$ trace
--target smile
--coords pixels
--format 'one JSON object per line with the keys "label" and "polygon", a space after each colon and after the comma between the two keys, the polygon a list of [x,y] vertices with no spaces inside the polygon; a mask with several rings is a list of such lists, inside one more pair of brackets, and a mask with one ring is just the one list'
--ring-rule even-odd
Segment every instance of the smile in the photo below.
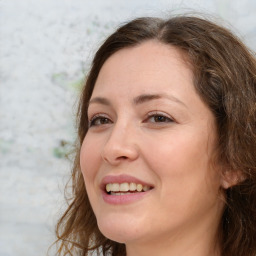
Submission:
{"label": "smile", "polygon": [[106,176],[102,179],[100,187],[102,192],[101,194],[103,199],[106,203],[114,205],[118,205],[134,203],[138,201],[148,197],[154,189],[155,187],[154,185],[149,183],[150,182],[143,181],[135,177],[128,175],[122,174],[124,175],[110,175]]}
{"label": "smile", "polygon": [[138,184],[131,182],[132,183],[125,182],[123,183],[110,183],[106,184],[106,192],[111,195],[126,195],[132,193],[145,192],[151,189],[151,187],[147,185]]}

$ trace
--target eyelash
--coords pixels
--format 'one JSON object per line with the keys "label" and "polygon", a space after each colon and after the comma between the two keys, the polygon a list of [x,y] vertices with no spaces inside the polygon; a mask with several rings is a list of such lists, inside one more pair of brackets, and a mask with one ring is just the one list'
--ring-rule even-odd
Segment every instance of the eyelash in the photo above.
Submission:
{"label": "eyelash", "polygon": [[[170,117],[163,113],[159,112],[151,112],[147,114],[147,117],[145,121],[143,122],[150,120],[152,118],[154,118],[154,122],[152,123],[167,123],[174,122],[174,119]],[[156,118],[160,118],[163,120],[156,120]]]}
{"label": "eyelash", "polygon": [[[170,117],[165,114],[158,112],[151,112],[147,114],[147,118],[142,122],[144,123],[148,122],[151,118],[154,118],[154,120],[153,122],[151,121],[150,123],[170,123],[174,122],[174,119]],[[107,117],[101,114],[96,114],[98,115],[94,115],[89,121],[89,128],[95,126],[99,126],[111,123],[113,122]],[[97,121],[101,122],[102,120],[103,122],[104,123],[100,123],[96,124]],[[158,120],[156,119],[157,117],[159,119]],[[159,118],[160,118],[161,118],[160,121]]]}
{"label": "eyelash", "polygon": [[100,121],[104,120],[105,122],[107,119],[108,123],[111,123],[113,122],[107,117],[101,114],[96,114],[98,115],[94,115],[89,121],[89,128],[93,126],[98,126],[106,124],[108,124],[104,122],[105,123],[96,124],[96,121]]}

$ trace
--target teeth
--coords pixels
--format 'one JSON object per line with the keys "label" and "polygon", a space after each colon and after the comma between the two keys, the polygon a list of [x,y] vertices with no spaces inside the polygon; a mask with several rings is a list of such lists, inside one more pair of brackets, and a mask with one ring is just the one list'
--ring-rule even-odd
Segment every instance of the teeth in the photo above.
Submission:
{"label": "teeth", "polygon": [[[127,182],[125,183],[120,183],[122,184],[114,183],[108,183],[106,186],[106,191],[111,193],[111,194],[120,195],[126,194],[130,193],[127,191],[136,191],[140,192],[142,191],[146,192],[146,191],[150,190],[150,187],[146,185],[143,186],[142,184],[131,183],[127,183]],[[117,193],[113,193],[111,192],[119,192]],[[122,192],[126,192],[127,193],[122,193]]]}
{"label": "teeth", "polygon": [[119,187],[120,191],[124,191],[125,192],[129,191],[129,187],[130,187],[128,183],[121,183],[120,185],[120,189]]}
{"label": "teeth", "polygon": [[106,187],[106,191],[108,192],[112,191],[111,190],[112,185],[111,184],[107,184]]}
{"label": "teeth", "polygon": [[123,195],[132,194],[129,192],[123,193],[119,192],[111,192],[111,195]]}
{"label": "teeth", "polygon": [[143,187],[143,191],[145,192],[151,189],[150,188],[150,187],[146,185],[144,186]]}
{"label": "teeth", "polygon": [[135,191],[137,189],[137,185],[134,183],[130,183],[130,191]]}
{"label": "teeth", "polygon": [[137,184],[137,191],[141,192],[143,188],[144,187],[140,184]]}
{"label": "teeth", "polygon": [[113,183],[111,189],[111,191],[116,192],[120,191],[120,187],[118,183]]}

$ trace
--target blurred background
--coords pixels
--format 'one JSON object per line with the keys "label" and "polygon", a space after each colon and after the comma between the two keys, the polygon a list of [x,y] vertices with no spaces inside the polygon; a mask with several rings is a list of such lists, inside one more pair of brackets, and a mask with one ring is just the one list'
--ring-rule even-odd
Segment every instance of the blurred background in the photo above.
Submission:
{"label": "blurred background", "polygon": [[[48,248],[55,239],[54,230],[57,219],[65,208],[63,189],[71,171],[71,162],[65,157],[76,137],[74,128],[75,112],[80,86],[89,68],[92,56],[105,37],[111,33],[119,24],[135,17],[149,15],[166,17],[170,13],[179,13],[197,11],[217,16],[226,21],[220,21],[239,35],[251,49],[256,50],[256,0],[192,0],[188,1],[176,0],[74,0],[0,0],[0,256],[45,256]],[[48,255],[55,255],[54,248]]]}

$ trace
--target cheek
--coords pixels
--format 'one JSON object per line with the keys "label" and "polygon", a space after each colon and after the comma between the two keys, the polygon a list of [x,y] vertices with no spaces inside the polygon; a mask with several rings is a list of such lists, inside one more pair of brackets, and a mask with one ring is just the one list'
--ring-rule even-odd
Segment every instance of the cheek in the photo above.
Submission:
{"label": "cheek", "polygon": [[[220,178],[217,170],[212,170],[210,163],[210,158],[213,153],[213,147],[214,143],[210,143],[207,135],[202,132],[200,134],[181,132],[183,133],[174,132],[171,137],[169,134],[161,139],[153,137],[147,141],[145,148],[147,163],[151,170],[158,175],[159,184],[162,188],[161,193],[164,201],[167,197],[170,204],[172,200],[179,204],[181,208],[193,203],[196,199],[198,203],[198,199],[207,200],[211,197],[214,201],[217,197],[220,184]],[[205,197],[207,195],[207,199]]]}
{"label": "cheek", "polygon": [[199,139],[195,138],[196,136],[187,135],[185,134],[174,133],[171,137],[168,133],[168,135],[159,139],[159,138],[151,136],[153,138],[146,140],[145,149],[146,154],[151,156],[150,157],[146,157],[155,170],[161,175],[175,175],[179,176],[186,173],[189,175],[193,169],[195,172],[207,167],[209,163],[209,157],[210,151],[208,154],[207,151],[206,140]]}
{"label": "cheek", "polygon": [[98,167],[101,158],[99,152],[98,143],[89,136],[86,136],[84,140],[81,148],[80,157],[80,164],[82,173],[85,181],[86,186],[87,188],[89,184],[91,185],[97,172]]}
{"label": "cheek", "polygon": [[97,187],[97,179],[96,179],[99,168],[99,166],[101,158],[99,148],[99,144],[94,141],[96,140],[90,137],[91,136],[86,136],[84,140],[81,148],[80,157],[80,162],[81,170],[83,175],[85,186],[90,203],[94,212],[98,212],[98,208],[97,199],[98,195],[95,188]]}

